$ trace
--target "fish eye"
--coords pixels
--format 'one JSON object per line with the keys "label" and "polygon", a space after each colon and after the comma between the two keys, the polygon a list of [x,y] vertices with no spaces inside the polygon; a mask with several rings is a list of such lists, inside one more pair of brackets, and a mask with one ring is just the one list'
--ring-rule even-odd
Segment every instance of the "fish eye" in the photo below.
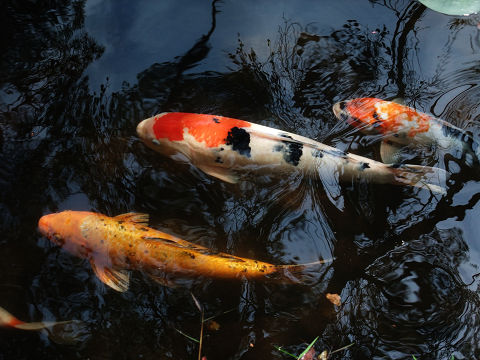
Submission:
{"label": "fish eye", "polygon": [[156,139],[152,139],[152,143],[156,145],[160,145],[160,142]]}

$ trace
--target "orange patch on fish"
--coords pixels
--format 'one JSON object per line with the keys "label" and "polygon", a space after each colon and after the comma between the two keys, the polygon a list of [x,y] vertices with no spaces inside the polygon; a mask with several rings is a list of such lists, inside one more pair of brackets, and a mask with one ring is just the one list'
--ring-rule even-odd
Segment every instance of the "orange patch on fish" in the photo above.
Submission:
{"label": "orange patch on fish", "polygon": [[360,98],[351,100],[346,103],[346,109],[353,119],[351,121],[356,126],[373,125],[377,126],[377,130],[382,133],[388,133],[397,132],[408,127],[408,136],[413,137],[419,133],[426,132],[429,130],[431,117],[428,115],[417,111],[409,107],[397,103],[374,98]]}
{"label": "orange patch on fish", "polygon": [[228,134],[232,128],[243,128],[252,126],[249,122],[241,120],[225,117],[212,115],[185,113],[167,113],[154,117],[155,121],[153,127],[154,134],[157,139],[166,138],[172,141],[183,141],[185,130],[199,142],[204,143],[208,147],[216,147],[225,144]]}

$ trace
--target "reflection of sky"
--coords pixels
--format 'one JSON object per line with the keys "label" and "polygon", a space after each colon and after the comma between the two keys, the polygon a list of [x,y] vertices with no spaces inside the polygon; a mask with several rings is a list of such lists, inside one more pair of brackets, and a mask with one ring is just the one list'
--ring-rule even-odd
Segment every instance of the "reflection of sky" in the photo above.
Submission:
{"label": "reflection of sky", "polygon": [[[163,1],[89,0],[86,5],[86,31],[100,44],[105,45],[105,52],[101,58],[89,66],[87,73],[90,77],[92,90],[96,90],[109,76],[112,91],[118,90],[123,80],[134,84],[137,74],[155,63],[171,61],[176,57],[185,54],[201,36],[208,33],[211,25],[211,5],[209,1]],[[305,1],[301,2],[288,0],[268,1],[245,0],[230,2],[226,1],[217,3],[217,27],[210,40],[211,50],[208,57],[192,71],[196,72],[206,70],[225,71],[230,62],[225,53],[236,50],[239,33],[247,48],[253,47],[259,56],[267,54],[266,39],[275,40],[279,26],[283,25],[283,18],[299,23],[304,26],[313,22],[319,30],[339,29],[348,19],[356,19],[373,28],[386,21],[390,21],[391,11],[385,9],[385,17],[378,18],[379,8],[374,14],[362,11],[360,16],[348,0],[334,1]]]}

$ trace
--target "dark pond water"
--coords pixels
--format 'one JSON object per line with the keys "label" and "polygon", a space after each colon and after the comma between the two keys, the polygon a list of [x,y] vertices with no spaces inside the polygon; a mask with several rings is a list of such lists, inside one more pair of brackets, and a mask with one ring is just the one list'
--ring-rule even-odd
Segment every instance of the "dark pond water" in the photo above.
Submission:
{"label": "dark pond water", "polygon": [[[284,179],[260,177],[232,185],[210,177],[191,165],[178,163],[146,148],[134,134],[137,122],[163,111],[210,113],[238,118],[300,134],[337,147],[378,159],[376,145],[338,123],[331,110],[334,102],[354,97],[404,98],[407,104],[442,118],[480,137],[480,17],[453,17],[433,12],[415,1],[346,0],[326,1],[136,1],[4,0],[0,6],[0,230],[0,306],[27,321],[79,319],[87,326],[76,344],[55,343],[45,332],[37,333],[0,329],[0,359],[196,359],[198,346],[177,330],[198,338],[200,317],[190,292],[204,305],[206,317],[215,316],[220,329],[205,331],[203,353],[210,359],[284,359],[274,345],[298,355],[317,335],[316,353],[355,344],[346,350],[332,355],[333,359],[412,359],[467,359],[480,358],[479,266],[480,262],[480,178],[477,171],[457,165],[445,196],[432,196],[428,191],[362,182],[313,181],[299,176]],[[117,293],[96,279],[89,264],[55,246],[37,232],[37,220],[44,214],[66,209],[95,211],[114,216],[132,210],[151,214],[151,226],[218,250],[274,263],[300,263],[335,257],[334,263],[312,270],[310,285],[296,286],[261,282],[197,280],[185,287],[165,288],[136,271],[129,292]],[[326,299],[325,293],[339,293],[343,304],[337,308]]]}

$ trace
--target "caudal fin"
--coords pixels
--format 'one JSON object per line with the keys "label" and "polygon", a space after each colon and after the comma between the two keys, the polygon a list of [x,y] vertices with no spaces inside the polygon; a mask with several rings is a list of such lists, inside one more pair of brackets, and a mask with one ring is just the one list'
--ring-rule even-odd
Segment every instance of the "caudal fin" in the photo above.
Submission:
{"label": "caudal fin", "polygon": [[308,277],[307,271],[311,270],[317,265],[321,265],[332,262],[335,259],[327,259],[325,260],[321,260],[310,263],[291,265],[279,265],[275,267],[277,271],[269,275],[268,278],[282,283],[297,284],[305,284]]}
{"label": "caudal fin", "polygon": [[431,192],[445,194],[446,192],[446,182],[449,176],[449,173],[443,169],[435,167],[430,167],[426,166],[405,164],[406,165],[391,165],[390,169],[394,177],[394,183],[401,185],[407,185],[430,190]]}

